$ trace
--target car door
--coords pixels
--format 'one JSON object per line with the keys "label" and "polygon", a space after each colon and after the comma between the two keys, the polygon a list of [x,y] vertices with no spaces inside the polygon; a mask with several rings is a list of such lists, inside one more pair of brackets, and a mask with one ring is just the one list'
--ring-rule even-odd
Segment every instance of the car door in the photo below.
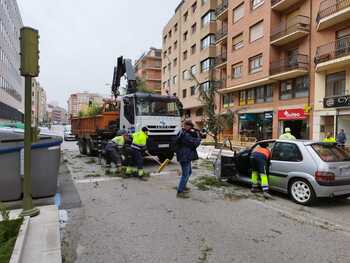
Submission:
{"label": "car door", "polygon": [[288,190],[288,177],[290,172],[301,171],[301,166],[303,166],[303,157],[301,151],[296,143],[286,142],[276,142],[273,148],[272,152],[271,163],[269,173],[269,183],[271,188],[275,188],[284,192]]}

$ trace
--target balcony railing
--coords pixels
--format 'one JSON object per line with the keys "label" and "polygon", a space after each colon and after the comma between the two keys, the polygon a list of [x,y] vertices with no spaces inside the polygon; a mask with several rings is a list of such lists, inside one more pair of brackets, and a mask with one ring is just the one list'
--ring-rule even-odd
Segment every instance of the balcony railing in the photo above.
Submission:
{"label": "balcony railing", "polygon": [[323,18],[324,18],[331,15],[348,7],[350,7],[350,0],[325,0],[321,2],[320,5],[319,11],[316,19],[317,23]]}
{"label": "balcony railing", "polygon": [[216,32],[216,39],[217,41],[227,36],[228,32],[228,28],[226,27],[224,27],[220,29]]}
{"label": "balcony railing", "polygon": [[349,36],[337,40],[333,42],[318,47],[316,52],[315,59],[315,64],[316,64],[328,61],[334,59],[350,55],[350,36]]}
{"label": "balcony railing", "polygon": [[222,64],[227,62],[227,53],[223,53],[219,55],[215,58],[215,66],[218,66]]}
{"label": "balcony railing", "polygon": [[273,32],[271,36],[271,41],[274,41],[280,38],[288,35],[292,33],[300,30],[305,31],[310,31],[310,18],[306,16],[299,15],[290,20],[290,21],[288,25],[282,24],[279,25]]}
{"label": "balcony railing", "polygon": [[303,70],[307,70],[309,69],[309,65],[308,56],[303,54],[298,54],[296,55],[291,57],[287,59],[273,62],[270,65],[270,75],[274,75],[287,72],[289,71],[298,69]]}
{"label": "balcony railing", "polygon": [[224,12],[228,7],[228,0],[223,0],[221,4],[218,5],[215,12],[216,12],[216,16],[218,16]]}

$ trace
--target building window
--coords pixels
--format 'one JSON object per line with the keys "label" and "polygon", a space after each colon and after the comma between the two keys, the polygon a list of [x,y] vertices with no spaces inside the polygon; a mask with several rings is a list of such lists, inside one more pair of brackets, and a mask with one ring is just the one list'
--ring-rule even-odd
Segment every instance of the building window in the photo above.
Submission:
{"label": "building window", "polygon": [[170,46],[168,49],[168,54],[171,55],[171,51],[172,51]]}
{"label": "building window", "polygon": [[216,17],[215,12],[214,10],[211,10],[205,14],[201,19],[201,23],[202,27],[206,26],[207,25],[211,22],[215,22],[216,21]]}
{"label": "building window", "polygon": [[264,0],[251,0],[251,9],[254,10],[260,6],[264,3]]}
{"label": "building window", "polygon": [[263,21],[261,21],[250,27],[250,42],[253,42],[263,37]]}
{"label": "building window", "polygon": [[196,75],[197,73],[197,67],[198,66],[195,65],[191,66],[191,73],[192,75]]}
{"label": "building window", "polygon": [[163,44],[166,44],[167,40],[167,35],[163,36]]}
{"label": "building window", "polygon": [[345,95],[346,77],[346,72],[344,71],[335,73],[331,74],[328,74],[326,77],[326,97],[330,97],[335,96]]}
{"label": "building window", "polygon": [[203,60],[200,65],[201,72],[205,72],[210,70],[208,69],[211,69],[214,65],[214,58],[210,58]]}
{"label": "building window", "polygon": [[178,42],[176,40],[174,43],[174,50],[178,49],[177,48],[177,46]]}
{"label": "building window", "polygon": [[306,97],[308,96],[309,88],[309,80],[307,76],[303,76],[298,78],[286,80],[281,82],[280,91],[280,98],[281,100],[298,98]]}
{"label": "building window", "polygon": [[243,19],[244,13],[244,2],[242,3],[235,8],[234,7],[233,14],[233,23],[234,23],[238,22],[242,17]]}
{"label": "building window", "polygon": [[193,86],[190,88],[190,92],[191,96],[194,96],[195,94],[195,86]]}
{"label": "building window", "polygon": [[247,98],[246,94],[246,90],[243,90],[239,92],[239,104],[240,106],[245,105],[246,105],[246,98]]}
{"label": "building window", "polygon": [[214,34],[210,34],[208,35],[201,40],[201,48],[202,50],[207,48],[212,45],[215,45],[215,36]]}
{"label": "building window", "polygon": [[255,89],[248,89],[247,92],[247,105],[251,105],[255,103]]}
{"label": "building window", "polygon": [[194,34],[196,33],[197,24],[195,22],[191,27],[191,33]]}
{"label": "building window", "polygon": [[189,52],[185,51],[183,53],[183,60],[186,60],[188,55],[188,53]]}
{"label": "building window", "polygon": [[170,30],[168,34],[170,39],[172,36],[172,31]]}
{"label": "building window", "polygon": [[177,65],[177,58],[174,58],[173,62],[173,66],[176,67]]}
{"label": "building window", "polygon": [[208,0],[202,0],[202,5],[206,5],[204,4],[208,3]]}
{"label": "building window", "polygon": [[186,41],[188,36],[188,31],[186,31],[183,35],[183,40]]}
{"label": "building window", "polygon": [[166,72],[166,66],[164,66],[163,69],[163,74],[167,73]]}
{"label": "building window", "polygon": [[173,84],[175,85],[177,81],[177,76],[174,76],[173,79]]}
{"label": "building window", "polygon": [[163,53],[163,57],[166,58],[167,56],[167,51],[164,51]]}
{"label": "building window", "polygon": [[183,80],[187,80],[187,76],[188,74],[187,70],[184,70],[182,73],[182,78]]}
{"label": "building window", "polygon": [[182,97],[185,98],[186,98],[187,94],[187,89],[183,89],[182,92]]}
{"label": "building window", "polygon": [[230,93],[231,94],[227,94],[223,95],[223,100],[222,98],[223,106],[224,108],[228,108],[234,106],[234,94]]}
{"label": "building window", "polygon": [[184,20],[184,22],[187,22],[188,16],[188,11],[186,11],[183,16]]}
{"label": "building window", "polygon": [[205,92],[206,94],[213,85],[212,84],[212,83],[213,82],[208,81],[203,83],[200,85],[201,90]]}
{"label": "building window", "polygon": [[178,26],[177,22],[174,26],[174,31],[177,32],[178,30]]}
{"label": "building window", "polygon": [[191,7],[192,9],[192,13],[196,13],[195,12],[197,8],[197,1],[193,3]]}
{"label": "building window", "polygon": [[262,70],[262,54],[259,54],[259,55],[249,58],[249,73],[254,74],[252,73],[256,73]]}
{"label": "building window", "polygon": [[272,102],[273,98],[273,89],[271,85],[267,85],[263,86],[260,86],[255,88],[256,97],[255,102],[257,103]]}
{"label": "building window", "polygon": [[191,46],[191,53],[192,55],[195,54],[196,50],[196,44],[195,44]]}
{"label": "building window", "polygon": [[243,65],[241,61],[240,63],[238,63],[234,65],[232,65],[232,77],[233,79],[237,79],[241,78],[242,74],[242,71]]}
{"label": "building window", "polygon": [[237,50],[243,47],[244,46],[243,41],[243,33],[241,33],[239,34],[232,39],[233,46],[232,50],[233,48],[233,51]]}

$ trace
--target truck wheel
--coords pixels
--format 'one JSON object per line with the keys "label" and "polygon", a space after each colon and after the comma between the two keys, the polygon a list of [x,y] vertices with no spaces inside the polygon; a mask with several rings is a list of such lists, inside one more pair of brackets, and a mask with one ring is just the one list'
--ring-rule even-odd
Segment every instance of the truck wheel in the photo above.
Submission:
{"label": "truck wheel", "polygon": [[80,140],[78,144],[80,153],[83,155],[86,155],[87,153],[86,145],[85,141],[81,140]]}
{"label": "truck wheel", "polygon": [[166,154],[162,154],[158,155],[158,157],[159,161],[163,163],[166,159],[172,160],[174,156],[174,153],[164,153]]}

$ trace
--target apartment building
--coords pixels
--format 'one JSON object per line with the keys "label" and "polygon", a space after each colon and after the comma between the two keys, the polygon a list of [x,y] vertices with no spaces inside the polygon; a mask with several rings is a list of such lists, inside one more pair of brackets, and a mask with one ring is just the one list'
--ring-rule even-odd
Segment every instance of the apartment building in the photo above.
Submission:
{"label": "apartment building", "polygon": [[89,106],[90,102],[98,105],[102,105],[103,103],[103,98],[100,94],[86,92],[82,92],[80,93],[71,94],[69,99],[68,100],[68,113],[69,117],[77,117],[79,114],[79,112],[85,109]]}
{"label": "apartment building", "polygon": [[200,84],[204,90],[214,84],[215,70],[214,71],[216,52],[215,40],[216,28],[216,19],[215,12],[217,0],[183,0],[177,7],[173,16],[163,29],[162,66],[162,94],[176,94],[183,104],[186,118],[190,118],[201,127],[203,115],[202,103],[199,99],[199,95],[198,88]]}
{"label": "apartment building", "polygon": [[19,43],[20,28],[22,27],[22,20],[16,0],[0,0],[0,120],[15,120],[20,121],[23,119],[24,105],[24,88],[19,70],[20,66]]}
{"label": "apartment building", "polygon": [[350,2],[346,1],[332,1],[328,0],[320,1],[318,0],[313,2],[313,25],[316,25],[312,28],[313,40],[312,52],[314,55],[314,83],[315,87],[313,97],[314,102],[313,121],[313,131],[312,133],[314,138],[323,138],[327,132],[331,132],[335,135],[340,129],[344,129],[349,139],[350,131],[350,19]]}
{"label": "apartment building", "polygon": [[47,106],[47,118],[49,123],[54,124],[67,124],[68,122],[67,110],[59,106],[55,103],[49,103]]}
{"label": "apartment building", "polygon": [[32,81],[32,114],[33,124],[38,125],[44,124],[46,115],[47,109],[46,110],[47,104],[47,100],[46,93],[44,89],[37,80],[33,78]]}
{"label": "apartment building", "polygon": [[231,111],[234,115],[233,128],[232,132],[233,136],[243,136],[264,139],[277,138],[287,126],[297,138],[304,139],[311,138],[312,130],[312,115],[309,111],[313,103],[312,96],[314,59],[312,50],[313,40],[311,26],[316,22],[311,18],[312,0],[237,0],[231,1],[219,0],[216,13],[218,26],[217,51],[220,62],[216,65],[217,75],[222,84],[219,91],[222,95],[220,108],[222,112]]}
{"label": "apartment building", "polygon": [[134,66],[135,70],[136,76],[144,82],[147,89],[154,92],[161,93],[161,81],[162,75],[161,77],[162,63],[162,50],[152,47],[145,53],[136,61]]}

